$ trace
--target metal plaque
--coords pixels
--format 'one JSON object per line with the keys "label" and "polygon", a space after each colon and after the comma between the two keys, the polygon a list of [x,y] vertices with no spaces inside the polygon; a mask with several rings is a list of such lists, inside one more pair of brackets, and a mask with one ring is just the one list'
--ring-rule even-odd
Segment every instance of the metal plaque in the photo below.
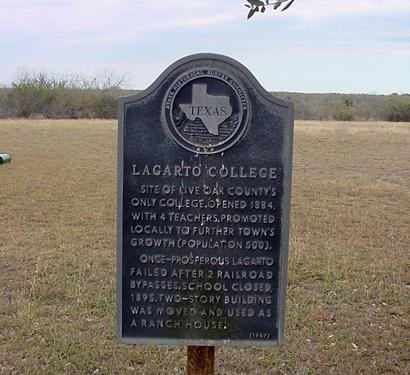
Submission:
{"label": "metal plaque", "polygon": [[293,124],[293,105],[276,98],[263,89],[250,72],[242,65],[228,57],[211,54],[198,54],[181,59],[168,68],[148,89],[134,96],[119,99],[118,158],[117,334],[119,342],[149,344],[272,346],[281,345],[283,341],[291,181]]}

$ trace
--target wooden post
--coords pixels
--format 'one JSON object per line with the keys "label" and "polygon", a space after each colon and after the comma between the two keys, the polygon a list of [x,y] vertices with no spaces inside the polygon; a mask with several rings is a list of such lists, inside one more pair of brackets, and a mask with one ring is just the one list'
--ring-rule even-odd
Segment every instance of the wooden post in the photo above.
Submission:
{"label": "wooden post", "polygon": [[187,375],[214,375],[214,368],[215,350],[215,346],[188,346],[187,353]]}

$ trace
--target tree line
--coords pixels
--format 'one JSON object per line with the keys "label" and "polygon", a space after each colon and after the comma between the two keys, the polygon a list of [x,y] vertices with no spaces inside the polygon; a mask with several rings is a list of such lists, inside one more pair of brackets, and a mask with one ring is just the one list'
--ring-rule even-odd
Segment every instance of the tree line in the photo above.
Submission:
{"label": "tree line", "polygon": [[124,78],[111,72],[106,72],[90,77],[83,75],[66,75],[60,76],[42,72],[21,72],[12,83],[10,87],[0,88],[0,117],[17,117],[60,118],[64,119],[71,118],[116,118],[117,104],[117,99],[125,93],[123,89]]}
{"label": "tree line", "polygon": [[[26,73],[21,74],[13,81],[11,86],[0,88],[0,118],[40,118],[63,119],[92,118],[116,118],[118,97],[134,94],[138,91],[123,89],[124,77],[111,73],[105,73],[92,77],[88,77],[81,75],[59,76],[43,73]],[[275,92],[275,96],[295,103],[295,119],[310,120],[324,120],[357,121],[368,120],[401,121],[410,122],[410,94],[377,95],[357,94],[314,94]]]}

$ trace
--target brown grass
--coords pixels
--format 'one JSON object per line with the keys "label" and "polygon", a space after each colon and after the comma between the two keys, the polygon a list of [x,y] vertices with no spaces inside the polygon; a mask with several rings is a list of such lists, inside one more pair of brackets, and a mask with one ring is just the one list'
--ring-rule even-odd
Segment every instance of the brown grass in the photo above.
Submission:
{"label": "brown grass", "polygon": [[[410,217],[410,124],[371,123],[299,122],[296,126],[289,279],[287,310],[286,347],[279,349],[251,349],[222,348],[217,351],[217,374],[403,374],[410,373],[408,341]],[[12,164],[0,166],[0,374],[183,374],[185,366],[185,347],[121,346],[114,342],[115,300],[115,267],[116,125],[114,121],[50,121],[0,120],[0,151],[12,153]]]}

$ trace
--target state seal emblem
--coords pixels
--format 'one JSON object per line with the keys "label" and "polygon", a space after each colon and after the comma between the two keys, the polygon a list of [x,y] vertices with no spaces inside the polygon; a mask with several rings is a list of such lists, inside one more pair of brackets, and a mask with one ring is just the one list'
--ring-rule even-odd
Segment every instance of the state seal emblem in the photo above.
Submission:
{"label": "state seal emblem", "polygon": [[204,68],[187,72],[178,77],[172,84],[166,95],[163,108],[167,127],[173,139],[180,145],[186,149],[199,154],[212,154],[221,152],[232,146],[241,138],[249,122],[249,102],[243,89],[232,77],[221,71]]}

